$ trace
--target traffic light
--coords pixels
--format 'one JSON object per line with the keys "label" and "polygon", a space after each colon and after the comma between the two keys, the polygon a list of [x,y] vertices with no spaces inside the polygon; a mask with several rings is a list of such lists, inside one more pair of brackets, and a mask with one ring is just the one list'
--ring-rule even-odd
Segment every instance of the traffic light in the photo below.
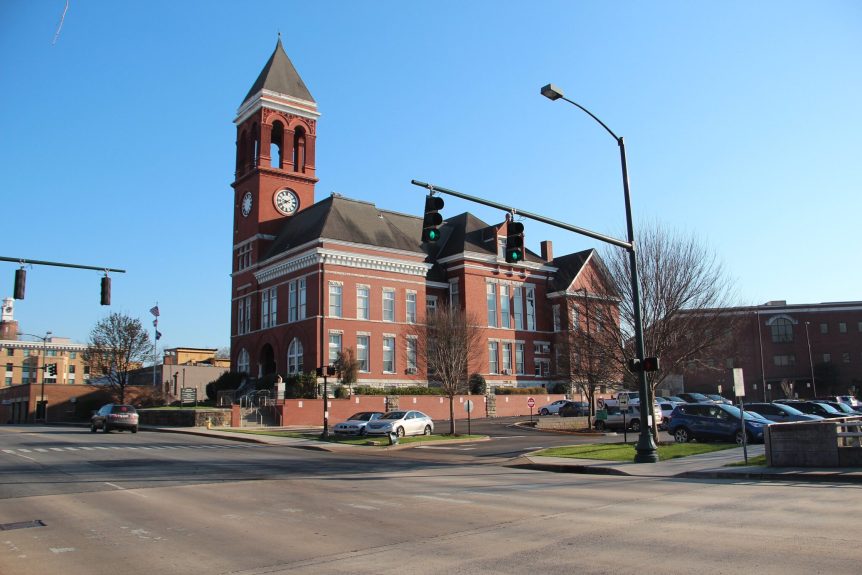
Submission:
{"label": "traffic light", "polygon": [[47,364],[46,368],[47,374],[47,375],[52,377],[56,377],[57,373],[57,364]]}
{"label": "traffic light", "polygon": [[629,371],[635,373],[641,371],[641,363],[639,359],[635,358],[630,358],[628,361],[628,367]]}
{"label": "traffic light", "polygon": [[111,305],[111,279],[106,275],[101,278],[101,297],[100,301],[101,305]]}
{"label": "traffic light", "polygon": [[442,198],[438,196],[427,195],[426,198],[422,234],[421,238],[423,242],[436,242],[440,236],[440,232],[438,228],[442,223],[442,215],[437,212],[444,207],[444,202]]}
{"label": "traffic light", "polygon": [[316,368],[316,375],[319,377],[330,376],[334,376],[336,373],[336,368],[332,365],[328,365],[328,366]]}
{"label": "traffic light", "polygon": [[519,263],[523,261],[524,257],[524,228],[523,224],[519,222],[509,221],[507,227],[505,262],[510,263]]}
{"label": "traffic light", "polygon": [[13,294],[14,299],[23,300],[25,297],[26,270],[22,267],[15,271],[14,287]]}
{"label": "traffic light", "polygon": [[657,371],[660,369],[660,365],[659,358],[655,357],[648,357],[643,359],[643,370],[647,372]]}

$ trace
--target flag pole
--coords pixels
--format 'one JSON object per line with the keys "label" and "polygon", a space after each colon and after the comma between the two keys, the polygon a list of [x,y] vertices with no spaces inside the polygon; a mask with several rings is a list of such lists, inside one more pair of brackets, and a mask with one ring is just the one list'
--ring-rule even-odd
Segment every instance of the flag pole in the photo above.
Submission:
{"label": "flag pole", "polygon": [[156,372],[157,354],[158,330],[158,316],[160,315],[158,307],[158,303],[156,303],[155,307],[151,308],[150,312],[156,317],[153,321],[154,329],[154,339],[153,362],[153,387],[155,388],[157,385],[157,377]]}

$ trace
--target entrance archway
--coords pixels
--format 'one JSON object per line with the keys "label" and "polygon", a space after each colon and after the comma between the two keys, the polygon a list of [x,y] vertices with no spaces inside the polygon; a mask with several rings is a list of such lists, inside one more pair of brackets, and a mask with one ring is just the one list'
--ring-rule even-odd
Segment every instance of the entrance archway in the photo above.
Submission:
{"label": "entrance archway", "polygon": [[261,377],[276,373],[276,364],[274,351],[271,345],[267,343],[261,349],[259,358],[260,374]]}

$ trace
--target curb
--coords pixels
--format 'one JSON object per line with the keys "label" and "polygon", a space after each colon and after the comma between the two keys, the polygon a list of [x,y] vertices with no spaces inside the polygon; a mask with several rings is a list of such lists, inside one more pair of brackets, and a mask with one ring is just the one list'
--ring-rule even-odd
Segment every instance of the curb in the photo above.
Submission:
{"label": "curb", "polygon": [[632,476],[629,473],[610,467],[575,465],[564,465],[544,464],[531,462],[529,463],[517,463],[508,466],[513,468],[562,473],[587,474],[622,476]]}
{"label": "curb", "polygon": [[773,473],[766,471],[737,472],[713,470],[707,471],[693,471],[685,472],[672,476],[676,478],[695,479],[725,479],[767,481],[782,481],[812,483],[862,483],[862,476],[851,476],[838,474],[812,473],[808,474],[804,473]]}

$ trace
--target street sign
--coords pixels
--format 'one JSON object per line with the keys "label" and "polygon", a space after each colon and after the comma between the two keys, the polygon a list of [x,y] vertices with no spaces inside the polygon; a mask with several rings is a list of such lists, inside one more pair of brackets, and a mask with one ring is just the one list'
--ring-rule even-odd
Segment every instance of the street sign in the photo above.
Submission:
{"label": "street sign", "polygon": [[745,389],[743,375],[743,368],[734,368],[733,370],[734,392],[737,397],[745,397]]}
{"label": "street sign", "polygon": [[626,395],[620,395],[618,396],[619,406],[621,410],[625,410],[628,407],[629,403],[629,397],[626,393]]}
{"label": "street sign", "polygon": [[527,401],[527,405],[531,410],[535,405],[535,401],[533,397],[529,397]]}
{"label": "street sign", "polygon": [[197,395],[197,388],[181,388],[181,403],[195,403]]}
{"label": "street sign", "polygon": [[465,409],[468,414],[472,412],[473,410],[474,405],[472,400],[467,400],[464,404]]}

